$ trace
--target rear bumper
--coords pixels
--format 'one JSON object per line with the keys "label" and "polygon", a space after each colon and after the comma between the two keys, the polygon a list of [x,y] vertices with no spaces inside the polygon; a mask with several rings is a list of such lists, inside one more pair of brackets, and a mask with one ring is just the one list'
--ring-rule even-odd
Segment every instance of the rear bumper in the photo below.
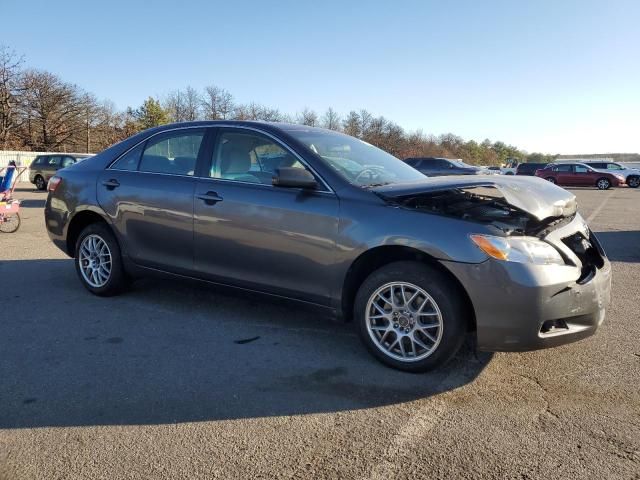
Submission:
{"label": "rear bumper", "polygon": [[[478,349],[492,351],[524,351],[553,347],[576,341],[594,334],[603,321],[610,301],[611,279],[611,265],[605,258],[605,263],[588,282],[579,285],[576,281],[580,275],[580,269],[570,266],[540,266],[488,260],[480,264],[443,263],[463,284],[472,302],[476,318]],[[547,330],[550,325],[563,327]]]}

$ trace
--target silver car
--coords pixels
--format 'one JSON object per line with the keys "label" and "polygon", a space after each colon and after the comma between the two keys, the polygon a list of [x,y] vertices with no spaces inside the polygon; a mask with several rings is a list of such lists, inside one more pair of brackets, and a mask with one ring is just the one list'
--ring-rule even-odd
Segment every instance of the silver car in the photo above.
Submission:
{"label": "silver car", "polygon": [[540,178],[493,175],[456,176],[429,178],[389,154],[356,138],[331,131],[297,125],[219,121],[175,124],[147,130],[88,159],[61,171],[50,180],[44,219],[52,241],[74,259],[79,280],[92,293],[105,296],[119,293],[135,277],[152,274],[186,277],[297,301],[353,322],[369,352],[386,364],[405,371],[424,371],[442,364],[453,356],[470,333],[481,350],[512,351],[553,347],[592,335],[603,321],[610,296],[611,267],[601,246],[578,212],[575,195]]}

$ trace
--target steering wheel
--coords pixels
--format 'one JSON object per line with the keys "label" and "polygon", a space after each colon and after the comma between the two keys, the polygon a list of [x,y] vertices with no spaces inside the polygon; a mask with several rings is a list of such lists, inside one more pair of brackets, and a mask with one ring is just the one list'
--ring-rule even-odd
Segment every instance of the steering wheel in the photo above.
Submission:
{"label": "steering wheel", "polygon": [[380,177],[380,171],[384,171],[384,167],[371,166],[365,168],[356,175],[353,181],[354,183],[358,183],[359,179],[366,174],[370,175],[369,176],[369,179],[372,180],[376,177]]}

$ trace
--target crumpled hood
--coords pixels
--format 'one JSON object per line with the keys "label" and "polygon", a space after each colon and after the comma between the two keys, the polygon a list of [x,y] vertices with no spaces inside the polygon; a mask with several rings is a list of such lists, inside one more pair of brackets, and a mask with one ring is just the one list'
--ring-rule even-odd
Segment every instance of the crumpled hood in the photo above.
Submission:
{"label": "crumpled hood", "polygon": [[409,183],[392,184],[371,188],[375,193],[387,198],[395,198],[453,189],[466,190],[480,190],[488,188],[496,189],[510,205],[531,215],[539,220],[573,215],[577,209],[576,197],[572,193],[545,180],[537,177],[524,176],[479,175],[474,177],[465,176],[427,177],[423,180]]}

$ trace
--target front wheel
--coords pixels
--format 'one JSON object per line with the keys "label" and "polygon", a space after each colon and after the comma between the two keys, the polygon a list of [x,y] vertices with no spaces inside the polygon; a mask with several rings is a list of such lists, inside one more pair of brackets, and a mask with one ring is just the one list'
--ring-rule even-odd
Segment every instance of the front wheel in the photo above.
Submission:
{"label": "front wheel", "polygon": [[606,190],[610,188],[611,187],[611,183],[609,179],[605,178],[601,178],[597,180],[596,185],[598,189],[602,190]]}
{"label": "front wheel", "polygon": [[438,269],[415,262],[403,261],[389,264],[375,271],[364,281],[357,294],[354,307],[354,317],[358,324],[360,337],[370,353],[383,363],[394,368],[410,372],[422,372],[430,370],[445,363],[455,355],[464,340],[466,323],[461,305],[459,288]]}
{"label": "front wheel", "polygon": [[627,179],[627,185],[631,188],[638,188],[640,185],[640,176],[629,176]]}
{"label": "front wheel", "polygon": [[76,243],[75,254],[75,264],[77,273],[85,288],[95,295],[104,296],[114,295],[122,291],[127,284],[127,279],[123,265],[119,246],[111,230],[106,224],[95,223],[87,226],[80,234]]}

